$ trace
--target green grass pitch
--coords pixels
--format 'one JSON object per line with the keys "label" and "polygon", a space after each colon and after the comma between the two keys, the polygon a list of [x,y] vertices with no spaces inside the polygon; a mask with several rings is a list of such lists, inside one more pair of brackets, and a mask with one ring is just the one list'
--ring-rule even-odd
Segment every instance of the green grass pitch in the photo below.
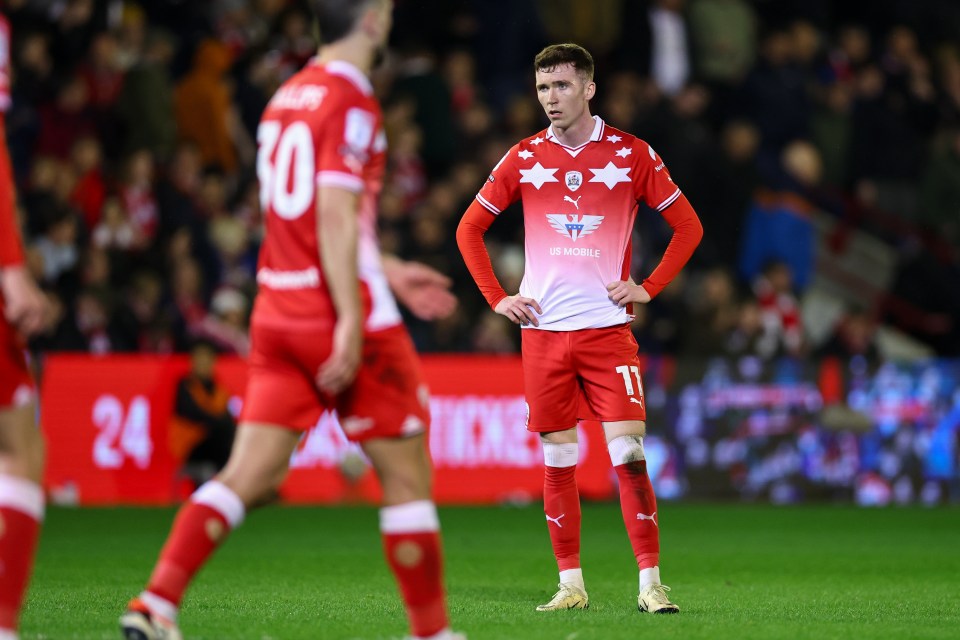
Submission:
{"label": "green grass pitch", "polygon": [[[467,632],[471,640],[695,639],[754,638],[763,639],[960,638],[960,510],[907,508],[868,510],[841,507],[661,504],[662,574],[682,612],[677,616],[654,616],[636,612],[637,574],[617,505],[585,505],[582,556],[591,609],[538,615],[533,608],[553,595],[556,573],[541,508],[442,508],[450,605],[456,629]],[[403,613],[381,554],[375,508],[305,508],[273,507],[254,513],[204,569],[185,600],[180,623],[187,639],[386,639],[405,635]],[[170,524],[172,509],[50,509],[21,631],[23,639],[119,639],[116,621],[127,599],[141,589]]]}

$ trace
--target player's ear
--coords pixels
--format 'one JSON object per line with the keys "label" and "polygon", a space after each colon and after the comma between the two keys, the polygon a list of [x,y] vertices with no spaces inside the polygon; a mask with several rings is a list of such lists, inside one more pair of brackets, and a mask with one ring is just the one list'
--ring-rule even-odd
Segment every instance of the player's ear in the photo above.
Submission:
{"label": "player's ear", "polygon": [[382,19],[383,13],[379,2],[375,3],[369,3],[363,13],[359,20],[359,28],[373,40],[380,40],[380,36],[383,30],[388,27],[384,24]]}
{"label": "player's ear", "polygon": [[585,96],[588,101],[592,99],[596,92],[596,86],[595,82],[591,81],[586,84],[585,90]]}

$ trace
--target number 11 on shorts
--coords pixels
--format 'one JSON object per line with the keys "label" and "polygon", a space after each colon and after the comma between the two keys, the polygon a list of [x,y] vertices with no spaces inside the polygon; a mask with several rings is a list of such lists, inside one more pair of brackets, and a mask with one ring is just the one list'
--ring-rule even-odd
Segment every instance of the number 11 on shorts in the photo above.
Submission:
{"label": "number 11 on shorts", "polygon": [[[638,366],[631,366],[623,365],[615,368],[615,371],[622,376],[627,394],[631,402],[643,405],[643,388]],[[636,388],[630,375],[636,380]]]}

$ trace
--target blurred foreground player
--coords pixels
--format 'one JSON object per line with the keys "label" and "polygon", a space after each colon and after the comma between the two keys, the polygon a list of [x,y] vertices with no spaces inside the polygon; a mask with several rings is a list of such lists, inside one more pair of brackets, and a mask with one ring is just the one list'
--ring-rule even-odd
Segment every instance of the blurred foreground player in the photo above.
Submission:
{"label": "blurred foreground player", "polygon": [[46,302],[24,266],[24,255],[15,214],[13,176],[6,145],[5,119],[3,115],[9,106],[9,26],[4,16],[0,15],[0,640],[16,639],[18,620],[31,570],[44,509],[44,498],[41,486],[44,453],[42,436],[35,422],[36,408],[35,387],[27,365],[24,338],[40,330],[45,318]]}
{"label": "blurred foreground player", "polygon": [[[527,428],[540,434],[545,460],[544,505],[548,528],[560,573],[559,591],[537,611],[586,608],[589,604],[580,563],[580,505],[575,473],[578,456],[577,419],[599,418],[604,430],[610,458],[619,480],[623,518],[639,568],[639,610],[656,613],[677,613],[680,608],[669,600],[659,574],[659,525],[655,495],[647,471],[643,445],[646,416],[637,344],[631,332],[632,304],[646,304],[678,274],[703,236],[699,220],[655,151],[644,141],[609,126],[590,113],[589,102],[595,93],[593,57],[577,44],[547,46],[535,59],[536,92],[551,126],[512,147],[494,169],[460,223],[456,237],[467,266],[492,309],[522,326],[522,363],[529,414]],[[518,295],[508,295],[496,279],[482,237],[502,211],[518,200],[522,200],[525,232],[525,271]],[[658,211],[673,228],[674,234],[659,265],[640,286],[630,278],[631,236],[639,201]]]}
{"label": "blurred foreground player", "polygon": [[443,315],[453,310],[448,280],[424,266],[380,259],[376,235],[376,204],[384,169],[386,144],[381,113],[367,75],[386,43],[393,15],[390,0],[312,0],[323,42],[318,56],[280,88],[264,112],[258,131],[257,168],[266,229],[258,270],[259,291],[252,316],[249,381],[236,438],[227,466],[216,478],[200,487],[179,512],[145,590],[129,604],[120,624],[127,640],[180,639],[175,617],[185,591],[204,562],[241,522],[248,510],[272,498],[286,475],[291,455],[302,433],[314,425],[324,409],[337,409],[346,436],[359,444],[370,459],[384,489],[380,525],[387,560],[397,580],[414,639],[456,640],[464,637],[449,630],[442,575],[442,556],[437,513],[431,498],[431,468],[425,435],[430,415],[415,350],[401,320],[391,289],[420,316]]}

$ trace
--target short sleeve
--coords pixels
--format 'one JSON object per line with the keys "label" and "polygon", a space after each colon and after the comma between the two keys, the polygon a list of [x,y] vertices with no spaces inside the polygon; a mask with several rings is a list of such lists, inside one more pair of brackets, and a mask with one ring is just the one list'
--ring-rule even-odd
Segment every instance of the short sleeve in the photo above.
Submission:
{"label": "short sleeve", "polygon": [[498,215],[504,210],[520,198],[519,183],[520,173],[515,159],[519,151],[519,144],[511,148],[495,166],[482,187],[476,197],[477,201],[494,215]]}
{"label": "short sleeve", "polygon": [[638,139],[636,143],[637,147],[637,169],[635,173],[634,187],[636,199],[645,202],[649,207],[658,211],[662,211],[671,205],[681,194],[679,187],[673,182],[668,170],[660,157],[648,143]]}
{"label": "short sleeve", "polygon": [[324,117],[321,138],[317,140],[316,153],[317,185],[339,187],[359,194],[364,188],[363,176],[365,167],[379,146],[387,146],[382,132],[378,132],[378,114],[368,106],[348,102],[336,106]]}

